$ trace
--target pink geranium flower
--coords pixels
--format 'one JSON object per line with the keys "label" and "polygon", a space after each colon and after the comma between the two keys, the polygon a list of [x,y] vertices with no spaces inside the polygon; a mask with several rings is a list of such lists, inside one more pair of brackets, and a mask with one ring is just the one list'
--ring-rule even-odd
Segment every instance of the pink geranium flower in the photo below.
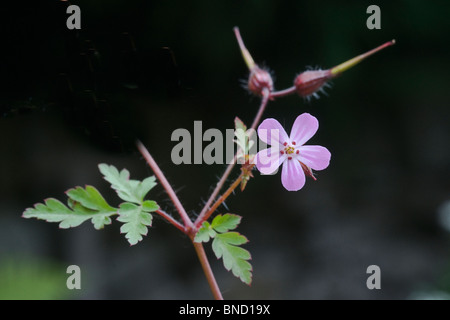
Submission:
{"label": "pink geranium flower", "polygon": [[258,135],[261,140],[272,147],[258,152],[255,159],[256,166],[261,173],[266,174],[273,174],[283,164],[281,178],[283,186],[289,191],[298,191],[304,186],[306,178],[305,174],[316,180],[311,169],[318,170],[322,170],[328,167],[331,158],[331,154],[325,147],[314,145],[303,145],[318,131],[318,120],[313,116],[308,113],[302,113],[295,121],[292,128],[290,136],[288,136],[285,130],[277,120],[273,119],[267,119],[262,122],[258,128]]}

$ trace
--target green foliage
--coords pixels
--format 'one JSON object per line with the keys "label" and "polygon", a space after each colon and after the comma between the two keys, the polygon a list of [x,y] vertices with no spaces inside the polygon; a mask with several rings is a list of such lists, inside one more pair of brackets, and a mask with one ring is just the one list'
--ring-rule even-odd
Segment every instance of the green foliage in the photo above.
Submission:
{"label": "green foliage", "polygon": [[217,233],[214,231],[209,223],[210,222],[205,221],[199,229],[196,234],[194,241],[198,243],[205,242],[205,243],[209,241],[211,239],[209,238],[214,238]]}
{"label": "green foliage", "polygon": [[241,220],[241,217],[237,215],[233,214],[227,214],[223,215],[223,216],[219,214],[213,219],[211,227],[217,231],[222,233],[231,230],[235,229],[239,224]]}
{"label": "green foliage", "polygon": [[210,225],[206,220],[199,229],[194,239],[195,242],[208,242],[211,238],[213,239],[212,248],[215,254],[218,259],[223,258],[224,267],[229,271],[231,270],[233,274],[246,284],[250,285],[252,280],[252,265],[247,261],[251,259],[251,255],[247,250],[240,247],[239,246],[248,242],[247,238],[237,232],[227,232],[236,228],[241,220],[240,216],[232,214],[227,214],[223,215],[217,215]]}
{"label": "green foliage", "polygon": [[233,274],[246,284],[250,285],[252,280],[252,266],[247,260],[251,260],[251,255],[247,250],[238,246],[248,242],[247,238],[236,232],[226,232],[228,233],[217,234],[212,244],[213,251],[218,259],[222,258],[225,268],[229,271],[231,270]]}
{"label": "green foliage", "polygon": [[139,206],[133,203],[125,202],[120,205],[119,212],[119,216],[117,220],[124,223],[120,230],[121,232],[126,234],[125,236],[128,240],[131,245],[134,245],[143,239],[142,235],[147,235],[148,230],[146,226],[151,226],[152,222],[152,216],[149,212],[157,210],[159,208],[154,201],[154,206],[145,205]]}
{"label": "green foliage", "polygon": [[70,199],[71,199],[75,202],[80,203],[84,207],[88,209],[99,211],[115,211],[116,209],[110,206],[105,200],[102,196],[97,189],[91,186],[86,186],[84,190],[82,187],[77,187],[73,189],[69,189],[66,193]]}
{"label": "green foliage", "polygon": [[118,209],[110,206],[96,188],[88,185],[84,188],[78,187],[68,190],[66,193],[68,197],[68,207],[57,199],[51,198],[45,200],[45,204],[39,203],[32,208],[26,209],[23,215],[24,218],[35,218],[44,220],[48,222],[60,222],[59,227],[64,229],[78,226],[85,221],[90,220],[96,229],[101,229],[106,225],[111,224],[111,216],[118,215],[117,221],[124,223],[121,230],[130,244],[134,245],[143,239],[142,236],[147,234],[148,231],[147,226],[151,226],[153,216],[149,213],[160,209],[155,201],[144,200],[145,196],[156,184],[154,176],[149,177],[141,181],[129,179],[129,172],[125,169],[119,172],[113,165],[109,166],[105,164],[100,164],[99,169],[103,173],[105,180],[111,183],[111,187],[115,189],[120,198],[126,201],[120,204]]}
{"label": "green foliage", "polygon": [[105,224],[111,224],[110,216],[117,214],[117,210],[108,205],[96,188],[87,185],[85,189],[79,187],[66,191],[69,198],[68,203],[68,207],[58,200],[53,198],[46,199],[45,204],[39,203],[32,208],[26,209],[23,215],[24,218],[35,218],[45,220],[48,222],[60,222],[59,227],[65,229],[78,226],[85,221],[92,219],[95,228],[99,229],[103,228]]}
{"label": "green foliage", "polygon": [[110,183],[112,188],[115,190],[120,198],[125,201],[140,204],[142,203],[145,196],[156,184],[154,175],[143,180],[142,182],[137,180],[130,180],[129,178],[130,174],[128,170],[124,169],[119,172],[118,169],[111,165],[109,166],[106,164],[100,164],[99,166],[100,172],[104,175],[104,179]]}

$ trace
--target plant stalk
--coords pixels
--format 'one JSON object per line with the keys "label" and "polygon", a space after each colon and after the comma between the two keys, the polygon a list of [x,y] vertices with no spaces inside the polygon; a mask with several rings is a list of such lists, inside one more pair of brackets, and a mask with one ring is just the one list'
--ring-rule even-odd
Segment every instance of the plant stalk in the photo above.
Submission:
{"label": "plant stalk", "polygon": [[155,174],[172,201],[175,207],[179,213],[183,221],[186,235],[193,226],[193,224],[188,215],[170,184],[167,180],[165,176],[155,161],[148,151],[146,147],[139,141],[137,141],[137,147]]}
{"label": "plant stalk", "polygon": [[[226,181],[226,180],[230,174],[236,163],[236,154],[233,160],[229,165],[217,184],[213,192],[209,198],[195,222],[194,225],[198,227],[205,221],[206,221],[205,217],[207,213],[210,209],[211,204],[217,197],[219,193]],[[264,88],[262,93],[263,95],[259,109],[250,129],[255,130],[257,126],[261,120],[262,115],[264,112],[269,100],[270,92],[268,88]]]}
{"label": "plant stalk", "polygon": [[276,98],[285,96],[290,95],[296,92],[296,88],[297,87],[293,86],[292,87],[278,91],[271,92],[270,97],[271,98]]}
{"label": "plant stalk", "polygon": [[190,237],[200,262],[213,295],[216,300],[223,300],[223,298],[211,268],[202,244],[194,242],[194,238],[197,231],[193,223],[188,216],[185,210],[165,176],[148,151],[140,141],[137,141],[137,146],[139,150],[156,175],[175,206],[184,222],[184,226],[174,219],[168,214],[161,210],[155,211],[177,228]]}
{"label": "plant stalk", "polygon": [[176,220],[170,215],[162,210],[159,209],[155,211],[157,213],[171,224],[184,233],[186,232],[186,230],[185,226],[184,226]]}
{"label": "plant stalk", "polygon": [[223,298],[211,268],[202,243],[198,243],[194,242],[192,237],[192,242],[196,251],[196,252],[201,264],[209,285],[212,292],[215,300],[223,300]]}
{"label": "plant stalk", "polygon": [[[209,209],[205,215],[204,220],[204,221],[208,220],[208,219],[211,215],[228,197],[241,182],[244,175],[242,172],[239,176],[230,186],[225,192],[222,196],[220,196],[210,209]],[[195,226],[198,227],[200,226]]]}

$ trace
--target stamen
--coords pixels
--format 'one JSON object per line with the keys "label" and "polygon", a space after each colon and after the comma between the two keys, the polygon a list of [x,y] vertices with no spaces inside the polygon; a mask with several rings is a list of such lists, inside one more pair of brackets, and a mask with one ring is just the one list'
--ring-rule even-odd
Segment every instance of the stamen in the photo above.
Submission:
{"label": "stamen", "polygon": [[294,141],[292,141],[292,145],[296,145],[296,142]]}
{"label": "stamen", "polygon": [[292,160],[292,157],[288,157],[288,160]]}
{"label": "stamen", "polygon": [[293,154],[295,150],[295,148],[291,146],[287,146],[284,150],[286,153],[286,154],[290,155],[288,154]]}
{"label": "stamen", "polygon": [[287,146],[287,142],[284,142],[283,145],[286,146]]}
{"label": "stamen", "polygon": [[299,150],[296,150],[296,154],[299,154]]}
{"label": "stamen", "polygon": [[284,151],[279,151],[281,152],[279,153],[283,155],[284,153]]}

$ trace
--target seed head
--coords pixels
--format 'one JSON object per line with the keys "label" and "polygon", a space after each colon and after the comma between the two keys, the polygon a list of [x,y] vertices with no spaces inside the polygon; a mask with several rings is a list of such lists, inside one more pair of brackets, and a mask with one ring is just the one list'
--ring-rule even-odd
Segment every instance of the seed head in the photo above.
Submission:
{"label": "seed head", "polygon": [[334,78],[338,76],[345,71],[349,69],[373,54],[391,45],[395,44],[395,40],[387,42],[380,46],[365,53],[351,59],[330,69],[326,70],[309,70],[302,73],[297,76],[294,81],[294,85],[297,93],[302,97],[307,98],[313,96],[317,96],[317,93],[326,85],[329,80]]}
{"label": "seed head", "polygon": [[249,91],[256,95],[262,95],[264,90],[268,90],[269,92],[273,90],[273,82],[272,78],[270,74],[267,70],[260,68],[254,61],[252,57],[249,52],[245,46],[239,31],[239,27],[235,27],[234,30],[242,55],[245,61],[250,72],[247,87]]}

